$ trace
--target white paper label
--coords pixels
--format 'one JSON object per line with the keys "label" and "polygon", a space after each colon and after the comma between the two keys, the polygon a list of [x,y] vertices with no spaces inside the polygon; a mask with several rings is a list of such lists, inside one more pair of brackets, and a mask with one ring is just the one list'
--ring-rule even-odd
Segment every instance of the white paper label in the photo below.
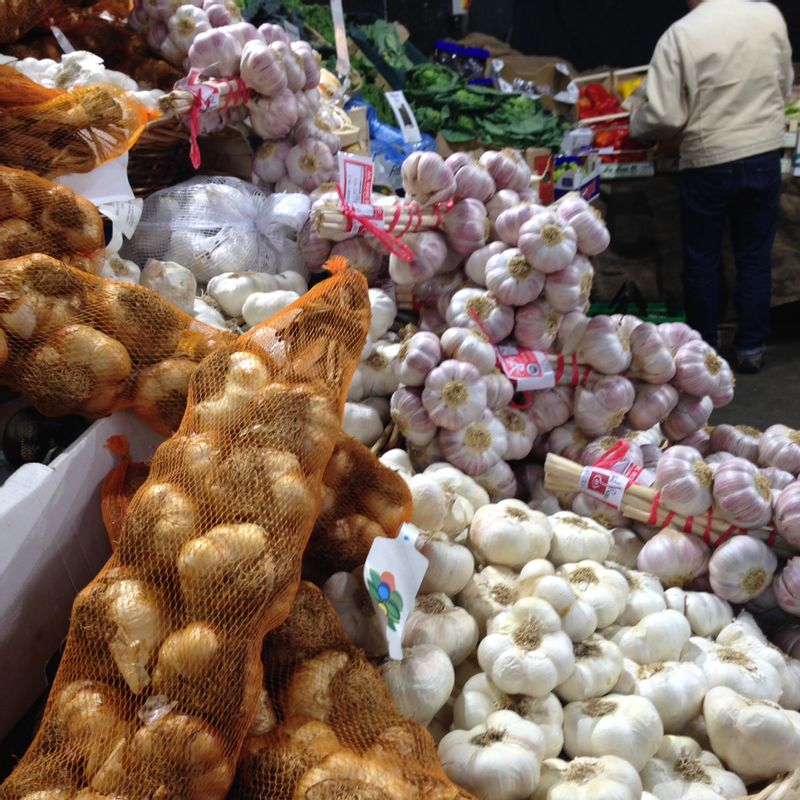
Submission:
{"label": "white paper label", "polygon": [[402,134],[404,142],[409,143],[416,143],[420,142],[422,137],[414,114],[402,90],[385,92],[386,98],[393,111],[398,127]]}
{"label": "white paper label", "polygon": [[128,154],[127,152],[117,158],[107,162],[89,172],[64,175],[56,178],[55,182],[71,189],[97,206],[107,203],[133,200],[134,196],[128,177]]}
{"label": "white paper label", "polygon": [[514,384],[517,391],[531,391],[555,387],[555,374],[550,364],[548,356],[543,352],[517,348],[512,345],[500,345],[496,347],[501,368],[505,374]]}
{"label": "white paper label", "polygon": [[403,658],[402,639],[403,629],[428,566],[428,559],[415,548],[419,530],[414,526],[407,523],[402,525],[397,538],[375,538],[364,566],[364,581],[374,607],[384,625],[390,657],[398,660]]}
{"label": "white paper label", "polygon": [[107,203],[98,207],[99,211],[112,222],[112,237],[106,248],[108,254],[117,254],[122,246],[123,237],[130,238],[137,226],[143,210],[143,199],[136,199]]}
{"label": "white paper label", "polygon": [[330,5],[335,37],[335,42],[337,57],[337,72],[342,77],[350,75],[351,69],[343,9],[342,4],[342,0],[331,0]]}
{"label": "white paper label", "polygon": [[610,470],[595,466],[586,466],[582,471],[579,484],[582,491],[588,495],[603,502],[617,510],[621,507],[623,498],[629,482],[627,478]]}

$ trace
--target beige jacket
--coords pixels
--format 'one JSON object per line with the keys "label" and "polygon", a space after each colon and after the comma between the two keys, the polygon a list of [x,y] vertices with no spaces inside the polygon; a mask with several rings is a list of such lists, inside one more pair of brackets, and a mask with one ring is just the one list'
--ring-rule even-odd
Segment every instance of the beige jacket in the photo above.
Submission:
{"label": "beige jacket", "polygon": [[663,139],[681,133],[680,169],[714,165],[782,148],[784,127],[784,103],[792,82],[791,50],[785,22],[779,10],[770,3],[759,0],[704,0],[699,6],[671,26],[657,43],[644,89],[645,99],[632,115],[630,127],[632,135],[644,139]]}

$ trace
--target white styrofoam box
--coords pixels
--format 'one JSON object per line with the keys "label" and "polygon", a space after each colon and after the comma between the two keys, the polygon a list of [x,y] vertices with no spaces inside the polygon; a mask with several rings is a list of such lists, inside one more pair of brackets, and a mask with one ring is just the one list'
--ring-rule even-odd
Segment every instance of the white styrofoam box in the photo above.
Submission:
{"label": "white styrofoam box", "polygon": [[46,688],[45,667],[66,636],[74,596],[97,574],[110,555],[110,545],[100,512],[100,486],[118,460],[105,445],[110,435],[127,435],[133,460],[149,461],[162,439],[130,412],[122,412],[96,422],[49,465],[27,464],[14,472],[0,489],[0,673],[3,677],[0,710],[0,740]]}

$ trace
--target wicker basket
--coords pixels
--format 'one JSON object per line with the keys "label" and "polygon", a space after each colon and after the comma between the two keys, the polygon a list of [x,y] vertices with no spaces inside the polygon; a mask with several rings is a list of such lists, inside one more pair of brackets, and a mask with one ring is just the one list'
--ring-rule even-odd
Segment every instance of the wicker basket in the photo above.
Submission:
{"label": "wicker basket", "polygon": [[157,190],[169,187],[190,177],[195,174],[189,158],[190,143],[188,129],[177,117],[162,117],[148,124],[129,154],[128,175],[134,194],[138,197],[144,197]]}

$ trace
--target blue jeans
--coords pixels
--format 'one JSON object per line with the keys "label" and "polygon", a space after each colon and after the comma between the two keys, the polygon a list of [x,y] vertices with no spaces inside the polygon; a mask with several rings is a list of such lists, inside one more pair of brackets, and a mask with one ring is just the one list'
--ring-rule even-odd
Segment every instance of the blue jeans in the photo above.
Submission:
{"label": "blue jeans", "polygon": [[754,355],[763,349],[770,331],[771,268],[770,254],[776,234],[778,209],[781,189],[780,153],[775,151],[713,166],[684,170],[681,174],[681,222],[684,262],[683,285],[687,321],[713,346],[717,346],[718,303],[724,223],[729,219],[736,267],[736,282],[734,296],[737,324],[734,346],[740,355]]}

